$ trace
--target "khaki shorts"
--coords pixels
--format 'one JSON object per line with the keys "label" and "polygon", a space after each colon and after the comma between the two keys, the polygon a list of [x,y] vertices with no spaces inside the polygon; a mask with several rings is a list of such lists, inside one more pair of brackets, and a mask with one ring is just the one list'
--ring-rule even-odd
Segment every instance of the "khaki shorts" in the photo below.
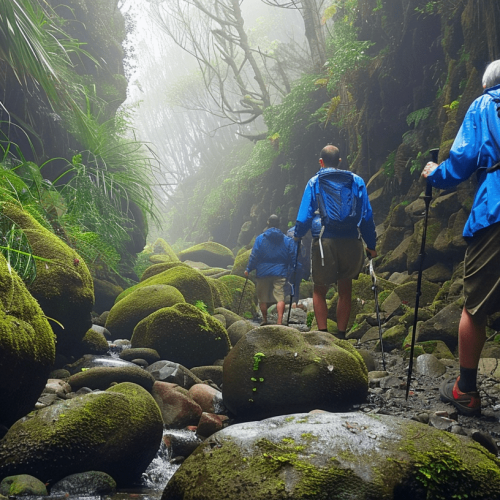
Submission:
{"label": "khaki shorts", "polygon": [[269,304],[284,301],[284,287],[286,279],[284,277],[274,276],[268,276],[270,277],[256,278],[256,292],[259,303],[267,303]]}
{"label": "khaki shorts", "polygon": [[500,223],[496,223],[477,232],[473,238],[468,239],[469,244],[465,255],[464,266],[464,285],[465,307],[470,314],[481,318],[494,313],[500,310]]}
{"label": "khaki shorts", "polygon": [[340,279],[356,279],[363,268],[364,260],[363,242],[359,239],[342,239],[338,238],[334,239],[326,238],[321,239],[324,257],[324,266],[322,266],[322,261],[320,252],[319,239],[314,237],[312,244],[312,270],[313,284],[321,286],[329,286],[336,283]]}

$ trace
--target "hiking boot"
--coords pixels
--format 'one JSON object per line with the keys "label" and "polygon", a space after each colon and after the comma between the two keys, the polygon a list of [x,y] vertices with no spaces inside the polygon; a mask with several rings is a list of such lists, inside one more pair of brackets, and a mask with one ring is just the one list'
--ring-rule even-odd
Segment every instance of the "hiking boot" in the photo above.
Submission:
{"label": "hiking boot", "polygon": [[443,382],[439,389],[440,397],[441,401],[452,404],[457,409],[460,414],[468,416],[481,416],[481,399],[477,391],[465,392],[460,391],[458,387],[458,381],[460,377],[455,379],[453,378]]}

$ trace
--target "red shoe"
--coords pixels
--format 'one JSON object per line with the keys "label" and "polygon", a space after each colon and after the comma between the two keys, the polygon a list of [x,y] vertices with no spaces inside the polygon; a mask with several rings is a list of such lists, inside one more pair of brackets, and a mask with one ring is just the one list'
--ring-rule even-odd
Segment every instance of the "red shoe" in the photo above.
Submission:
{"label": "red shoe", "polygon": [[465,392],[460,391],[458,387],[458,383],[460,376],[456,379],[452,378],[442,383],[439,390],[441,401],[452,404],[457,409],[460,414],[468,416],[481,416],[481,399],[477,391]]}

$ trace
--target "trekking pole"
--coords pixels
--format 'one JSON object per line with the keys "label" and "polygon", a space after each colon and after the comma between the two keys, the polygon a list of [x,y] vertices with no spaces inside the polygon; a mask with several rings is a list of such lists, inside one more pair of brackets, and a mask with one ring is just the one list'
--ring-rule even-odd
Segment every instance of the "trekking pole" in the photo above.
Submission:
{"label": "trekking pole", "polygon": [[381,324],[378,297],[378,289],[377,278],[374,271],[373,261],[370,254],[369,257],[369,272],[372,279],[372,289],[374,292],[376,311],[377,320],[379,331],[379,337],[381,349],[382,357],[383,370],[386,370],[384,350],[383,344]]}
{"label": "trekking pole", "polygon": [[[410,354],[406,390],[406,401],[408,398],[412,374],[414,350],[418,317],[419,300],[421,293],[421,284],[422,280],[423,264],[425,257],[425,246],[429,209],[430,202],[432,198],[432,184],[427,180],[424,199],[425,205],[424,225],[422,234],[422,238],[420,252],[418,256],[419,266],[417,282],[414,317],[411,341]],[[430,151],[433,163],[437,163],[438,157],[439,149],[432,149]]]}
{"label": "trekking pole", "polygon": [[294,293],[294,288],[296,277],[298,261],[301,245],[301,239],[299,239],[297,246],[296,256],[294,265],[294,269],[292,277],[292,281],[290,284],[291,288],[290,295],[290,300],[287,318],[287,326],[288,326],[290,318],[291,310],[293,301]]}
{"label": "trekking pole", "polygon": [[244,294],[246,286],[248,282],[249,278],[247,276],[245,282],[245,283],[243,288],[239,303],[237,311],[237,315],[239,315],[240,311],[240,309]]}

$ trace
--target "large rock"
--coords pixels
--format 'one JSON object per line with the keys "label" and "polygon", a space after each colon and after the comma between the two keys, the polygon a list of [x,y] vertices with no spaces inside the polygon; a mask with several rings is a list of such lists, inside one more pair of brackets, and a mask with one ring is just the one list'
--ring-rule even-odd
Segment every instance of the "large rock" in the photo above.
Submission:
{"label": "large rock", "polygon": [[55,482],[69,475],[87,471],[96,470],[109,474],[120,486],[130,484],[138,479],[155,456],[160,445],[163,427],[160,411],[152,396],[137,384],[123,383],[115,386],[104,392],[95,392],[57,403],[33,413],[13,425],[0,443],[0,477],[22,474],[29,474],[45,482]]}
{"label": "large rock", "polygon": [[55,338],[51,328],[41,309],[15,271],[9,270],[5,258],[0,253],[0,402],[0,423],[8,427],[20,418],[26,415],[34,406],[44,387],[55,360]]}
{"label": "large rock", "polygon": [[489,500],[500,498],[500,461],[472,439],[442,431],[415,421],[383,415],[367,415],[359,413],[332,414],[328,413],[307,414],[303,413],[230,426],[218,432],[203,442],[186,460],[167,484],[161,500],[195,499],[260,500],[319,499],[338,500],[348,499],[369,500],[452,498],[467,498],[474,491],[474,498]]}
{"label": "large rock", "polygon": [[224,358],[231,347],[227,332],[220,322],[191,304],[176,304],[176,305],[158,310],[139,322],[134,331],[131,341],[133,348],[144,347],[155,349],[159,354],[161,358],[178,363],[188,368],[213,364],[215,360]]}
{"label": "large rock", "polygon": [[220,267],[225,268],[234,263],[234,255],[230,249],[218,243],[211,241],[213,242],[204,242],[182,251],[178,254],[178,258],[182,261],[190,260],[191,261],[200,261],[212,267]]}
{"label": "large rock", "polygon": [[240,420],[260,419],[278,415],[312,410],[317,408],[335,411],[345,410],[351,405],[364,402],[367,396],[368,386],[367,370],[363,359],[348,341],[336,340],[331,334],[320,332],[313,332],[302,334],[295,329],[283,326],[266,326],[254,329],[241,338],[224,360],[223,371],[223,398],[225,406]]}
{"label": "large rock", "polygon": [[41,225],[29,214],[19,207],[9,203],[2,203],[0,207],[1,211],[21,228],[29,241],[33,254],[51,261],[38,264],[36,278],[29,288],[30,293],[36,298],[46,316],[59,322],[51,321],[51,326],[57,337],[57,351],[70,354],[79,347],[80,342],[91,325],[91,313],[94,301],[93,281],[86,265],[82,258],[59,238]]}
{"label": "large rock", "polygon": [[177,266],[190,267],[186,264],[179,261],[168,261],[154,264],[146,268],[142,274],[140,280],[141,282],[146,280],[151,277]]}
{"label": "large rock", "polygon": [[226,307],[241,316],[248,318],[254,317],[256,313],[257,303],[257,298],[254,284],[250,279],[246,279],[239,276],[231,275],[227,275],[217,278],[221,281],[228,287],[232,297],[232,303]]}
{"label": "large rock", "polygon": [[169,285],[178,289],[183,296],[186,302],[195,305],[199,302],[203,302],[207,310],[211,315],[214,311],[214,307],[212,289],[206,277],[196,269],[186,266],[176,266],[165,271],[157,275],[153,276],[126,290],[117,298],[117,302],[121,300],[138,289],[146,286],[155,285]]}
{"label": "large rock", "polygon": [[110,332],[114,339],[131,339],[135,326],[143,319],[159,309],[172,306],[178,303],[186,302],[183,296],[178,289],[170,285],[151,285],[138,288],[118,302],[112,307],[106,320],[106,327]]}

